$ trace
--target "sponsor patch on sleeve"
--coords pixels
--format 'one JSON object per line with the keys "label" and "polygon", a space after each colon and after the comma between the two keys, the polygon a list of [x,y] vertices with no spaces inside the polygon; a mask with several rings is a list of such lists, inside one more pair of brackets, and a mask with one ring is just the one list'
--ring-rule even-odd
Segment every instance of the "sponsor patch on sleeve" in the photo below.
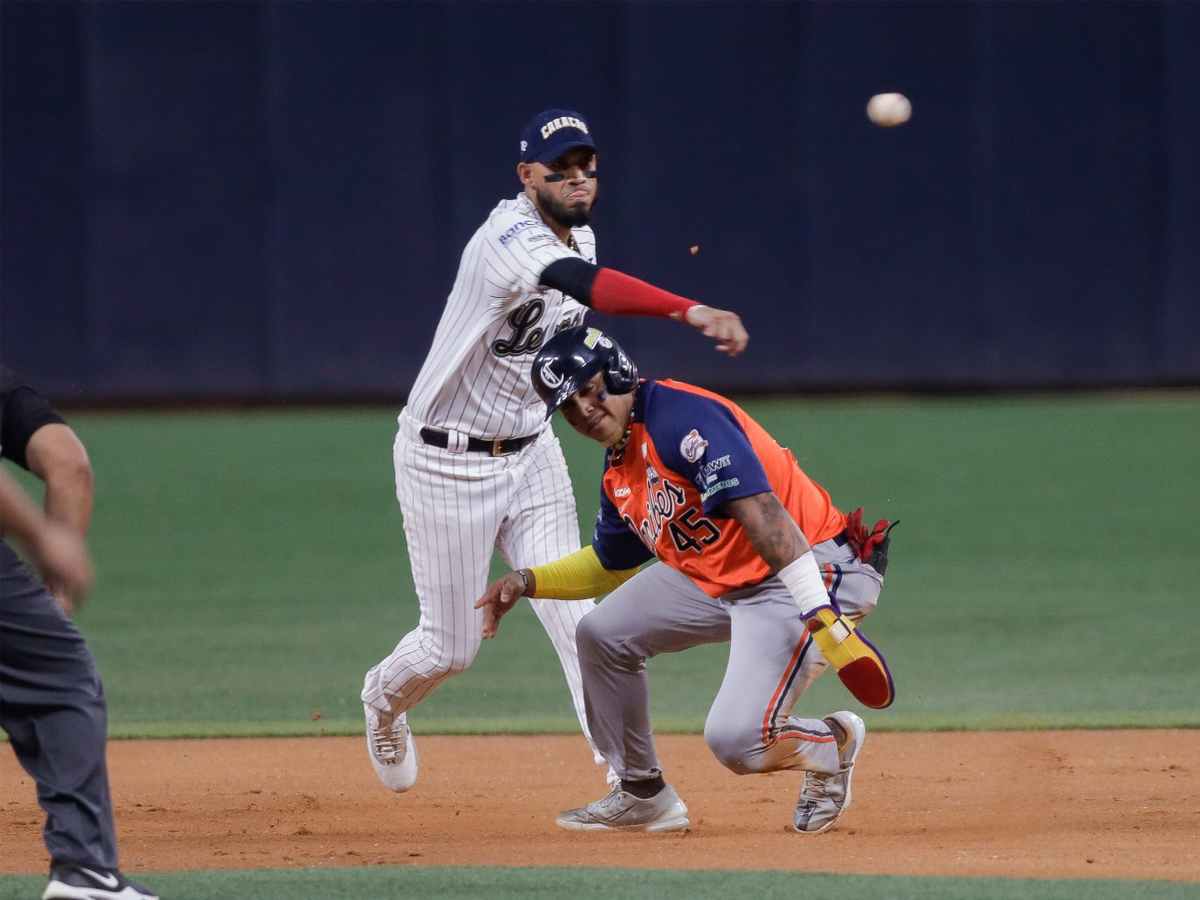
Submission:
{"label": "sponsor patch on sleeve", "polygon": [[704,491],[701,496],[702,501],[707,499],[719,491],[738,486],[741,482],[736,478],[731,478],[714,484]]}
{"label": "sponsor patch on sleeve", "polygon": [[730,465],[730,455],[727,454],[714,460],[709,461],[703,465],[695,477],[695,482],[702,491],[709,485],[716,481],[717,477],[717,471]]}

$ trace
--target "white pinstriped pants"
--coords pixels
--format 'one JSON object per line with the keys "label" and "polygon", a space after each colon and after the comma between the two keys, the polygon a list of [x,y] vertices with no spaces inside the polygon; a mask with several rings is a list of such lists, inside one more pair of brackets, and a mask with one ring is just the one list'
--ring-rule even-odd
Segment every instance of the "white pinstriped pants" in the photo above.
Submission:
{"label": "white pinstriped pants", "polygon": [[[420,424],[402,412],[394,452],[397,491],[420,610],[418,625],[402,638],[391,654],[371,669],[365,677],[362,700],[380,712],[383,722],[422,703],[440,682],[467,669],[481,646],[483,613],[472,608],[487,586],[492,555],[497,549],[512,569],[549,563],[580,548],[580,534],[573,492],[560,444],[550,428],[516,454],[500,457],[428,446],[419,437]],[[562,666],[583,733],[589,739],[575,639],[576,623],[595,606],[593,601],[530,600],[531,605],[550,638]]]}

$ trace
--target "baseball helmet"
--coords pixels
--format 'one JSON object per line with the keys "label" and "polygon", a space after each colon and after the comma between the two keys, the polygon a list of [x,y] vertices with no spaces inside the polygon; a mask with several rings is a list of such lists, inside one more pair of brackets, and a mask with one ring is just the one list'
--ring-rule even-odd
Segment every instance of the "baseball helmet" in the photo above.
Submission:
{"label": "baseball helmet", "polygon": [[532,380],[536,391],[546,404],[546,418],[550,418],[560,405],[598,373],[603,373],[606,386],[611,394],[627,394],[635,389],[639,380],[636,366],[616,342],[598,329],[585,326],[577,326],[560,331],[544,344],[535,357],[532,370]]}

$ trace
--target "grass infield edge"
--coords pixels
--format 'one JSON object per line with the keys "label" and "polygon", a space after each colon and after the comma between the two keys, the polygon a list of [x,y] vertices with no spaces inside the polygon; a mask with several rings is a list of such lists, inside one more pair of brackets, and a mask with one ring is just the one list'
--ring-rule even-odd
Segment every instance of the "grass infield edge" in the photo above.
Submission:
{"label": "grass infield edge", "polygon": [[[960,732],[1149,729],[1200,729],[1200,710],[1153,710],[963,716],[881,716],[869,721],[871,730],[878,733],[895,732]],[[322,719],[313,721],[214,722],[158,722],[110,724],[109,734],[112,739],[153,739],[231,737],[293,737],[358,736],[364,732],[360,719]],[[526,735],[579,733],[575,718],[532,718],[519,721],[509,718],[457,720],[414,716],[412,724],[417,735]],[[660,734],[702,734],[704,724],[702,717],[654,717],[654,730]]]}

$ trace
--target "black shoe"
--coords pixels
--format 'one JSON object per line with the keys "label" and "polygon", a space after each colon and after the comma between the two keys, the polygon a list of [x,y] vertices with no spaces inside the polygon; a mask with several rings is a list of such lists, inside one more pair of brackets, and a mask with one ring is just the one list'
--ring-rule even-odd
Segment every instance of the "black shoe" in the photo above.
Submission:
{"label": "black shoe", "polygon": [[42,896],[42,900],[159,900],[158,896],[147,888],[131,882],[119,872],[61,863],[52,867],[49,883]]}

